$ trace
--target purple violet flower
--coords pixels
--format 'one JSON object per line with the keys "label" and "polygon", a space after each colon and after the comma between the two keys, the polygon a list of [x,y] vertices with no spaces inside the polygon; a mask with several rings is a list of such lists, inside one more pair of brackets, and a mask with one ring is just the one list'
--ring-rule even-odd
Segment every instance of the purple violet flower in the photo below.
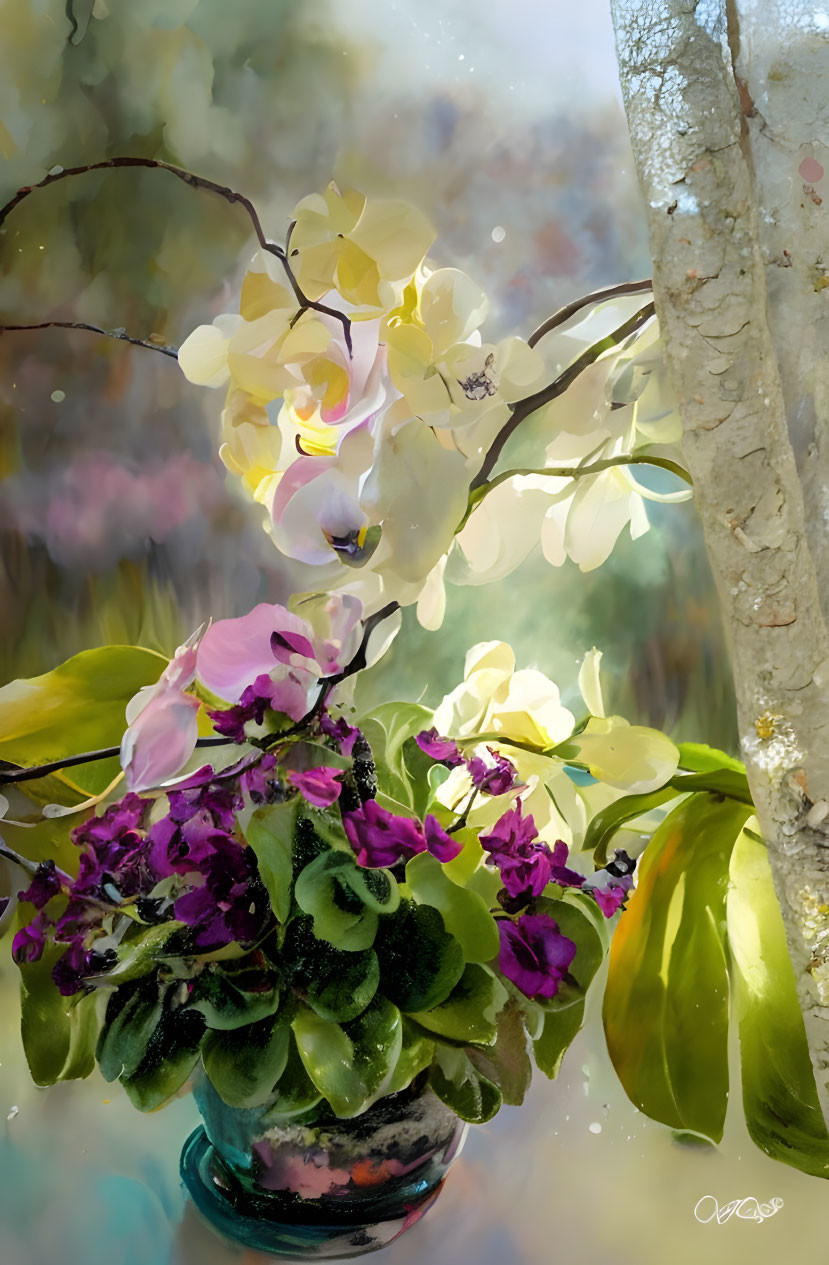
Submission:
{"label": "purple violet flower", "polygon": [[287,776],[288,781],[299,790],[304,799],[313,806],[323,808],[328,807],[338,799],[342,791],[341,770],[327,766],[320,766],[304,772],[290,771]]}
{"label": "purple violet flower", "polygon": [[523,789],[523,784],[518,783],[518,774],[515,765],[506,757],[491,747],[487,747],[495,762],[492,767],[479,757],[473,757],[467,761],[467,768],[473,783],[482,792],[491,796],[500,796],[511,790]]}
{"label": "purple violet flower", "polygon": [[569,854],[569,850],[564,840],[559,840],[555,843],[551,856],[551,880],[562,887],[581,887],[585,881],[584,875],[567,867],[566,863]]}
{"label": "purple violet flower", "polygon": [[41,911],[34,918],[31,923],[17,931],[12,941],[12,958],[17,964],[32,963],[38,961],[42,956],[45,946],[47,929],[52,925],[50,919]]}
{"label": "purple violet flower", "polygon": [[433,727],[416,735],[415,740],[420,749],[428,756],[450,769],[463,763],[463,757],[458,745],[454,740],[438,735],[437,730]]}
{"label": "purple violet flower", "polygon": [[356,741],[361,735],[361,731],[356,727],[349,725],[343,717],[333,720],[327,712],[323,712],[320,719],[320,726],[322,733],[333,739],[338,745],[341,753],[346,756],[350,756]]}
{"label": "purple violet flower", "polygon": [[19,899],[35,905],[38,910],[42,909],[54,895],[58,894],[62,889],[61,880],[56,870],[55,860],[50,859],[39,864],[30,884],[26,890],[18,893]]}
{"label": "purple violet flower", "polygon": [[498,963],[502,974],[511,981],[527,996],[534,999],[550,999],[556,995],[562,979],[576,955],[576,945],[561,933],[555,920],[547,914],[525,914],[514,922],[504,919],[499,921],[500,949]]}
{"label": "purple violet flower", "polygon": [[382,807],[370,798],[357,809],[343,814],[343,824],[350,843],[357,855],[357,864],[369,868],[381,868],[389,866],[427,850],[442,861],[450,860],[460,852],[462,845],[450,837],[431,814],[427,816],[425,826],[415,819],[397,816]]}
{"label": "purple violet flower", "polygon": [[605,917],[610,919],[624,903],[629,892],[633,887],[633,879],[630,875],[617,879],[611,878],[604,886],[585,886],[584,890],[590,892],[595,898]]}
{"label": "purple violet flower", "polygon": [[536,838],[537,830],[532,816],[523,817],[521,801],[517,800],[514,806],[497,821],[491,833],[478,837],[482,847],[489,852],[493,862],[499,869],[505,890],[513,898],[532,898],[540,895],[553,876],[554,855],[546,843]]}

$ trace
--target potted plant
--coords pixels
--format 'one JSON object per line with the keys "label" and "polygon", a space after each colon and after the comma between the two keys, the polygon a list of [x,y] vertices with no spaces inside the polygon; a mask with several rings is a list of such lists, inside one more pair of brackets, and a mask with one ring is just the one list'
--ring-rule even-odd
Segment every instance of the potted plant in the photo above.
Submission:
{"label": "potted plant", "polygon": [[[181,1171],[194,1200],[218,1229],[252,1246],[290,1255],[349,1255],[382,1246],[417,1220],[434,1199],[467,1127],[522,1099],[534,1065],[551,1077],[582,1022],[585,997],[618,920],[605,1010],[610,1048],[628,1092],[659,1120],[716,1137],[718,1113],[672,1117],[642,1081],[624,1036],[653,1022],[648,1002],[665,979],[648,946],[672,944],[677,901],[701,840],[714,839],[718,867],[698,870],[716,884],[753,811],[742,766],[727,756],[605,714],[596,650],[586,654],[578,679],[584,706],[580,717],[563,707],[557,686],[497,641],[472,646],[463,682],[436,708],[391,700],[359,713],[352,686],[385,652],[408,605],[426,630],[442,623],[445,579],[475,584],[507,575],[539,537],[549,561],[600,565],[626,523],[634,536],[647,528],[644,500],[686,497],[633,479],[636,464],[685,480],[646,285],[640,281],[585,297],[544,322],[528,339],[481,340],[486,297],[466,275],[423,262],[435,235],[418,211],[332,187],[299,203],[284,246],[269,241],[246,199],[260,249],[241,289],[240,310],[194,331],[177,353],[186,376],[205,386],[227,386],[220,457],[262,507],[277,548],[308,568],[309,586],[286,605],[261,603],[245,616],[205,623],[168,660],[135,646],[91,649],[44,676],[0,689],[0,781],[27,787],[42,811],[12,823],[2,856],[27,875],[4,910],[22,980],[23,1045],[38,1084],[100,1072],[121,1084],[139,1109],[153,1110],[192,1085],[206,1124],[185,1144]],[[157,166],[235,202],[239,194],[153,160],[114,159],[95,166]],[[636,888],[636,858],[669,808],[643,864],[643,882]],[[755,866],[755,904],[770,888]],[[801,1033],[787,1032],[802,1072]],[[722,939],[704,947],[722,966]],[[43,186],[92,168],[55,172]],[[681,1003],[696,1005],[686,979]]]}

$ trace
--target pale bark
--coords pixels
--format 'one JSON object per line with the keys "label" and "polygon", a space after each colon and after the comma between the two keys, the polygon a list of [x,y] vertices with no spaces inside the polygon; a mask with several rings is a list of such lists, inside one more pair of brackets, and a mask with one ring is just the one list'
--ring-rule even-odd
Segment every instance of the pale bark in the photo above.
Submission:
{"label": "pale bark", "polygon": [[[792,73],[808,40],[813,71],[825,82],[829,34],[798,26],[799,0],[742,0],[727,16],[725,0],[611,0],[631,139],[646,203],[654,269],[654,297],[683,423],[685,451],[731,647],[742,748],[780,899],[824,1115],[829,1119],[829,802],[829,638],[821,605],[819,578],[826,574],[826,543],[827,373],[820,341],[825,322],[822,287],[813,285],[814,259],[824,249],[829,270],[829,234],[797,170],[804,156],[813,155],[829,104],[819,89],[799,84]],[[776,20],[790,22],[788,51],[773,47]]]}

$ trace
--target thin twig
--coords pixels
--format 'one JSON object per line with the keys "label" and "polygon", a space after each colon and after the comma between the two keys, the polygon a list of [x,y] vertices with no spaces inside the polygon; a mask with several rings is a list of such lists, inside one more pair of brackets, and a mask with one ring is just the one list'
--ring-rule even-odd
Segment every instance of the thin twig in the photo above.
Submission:
{"label": "thin twig", "polygon": [[345,342],[351,355],[352,348],[350,319],[345,314],[317,300],[308,299],[300,288],[283,247],[267,238],[256,210],[251,200],[237,191],[175,165],[160,160],[135,156],[117,156],[102,161],[52,172],[35,184],[22,187],[0,210],[0,228],[4,224],[9,214],[35,190],[46,187],[64,179],[98,170],[120,168],[145,168],[166,170],[191,187],[216,194],[228,202],[242,206],[250,220],[260,247],[280,260],[299,304],[305,309],[311,309],[331,316],[343,324]]}
{"label": "thin twig", "polygon": [[505,445],[520,423],[527,417],[565,392],[580,374],[597,360],[604,352],[617,345],[651,319],[655,313],[654,303],[649,303],[609,335],[587,349],[548,386],[511,405],[511,415],[498,434],[489,449],[480,469],[470,485],[471,493],[486,483]]}
{"label": "thin twig", "polygon": [[648,278],[638,281],[621,283],[592,292],[564,306],[550,316],[528,337],[527,342],[530,347],[534,347],[546,334],[563,324],[584,307],[593,306],[614,298],[648,291],[652,289],[652,279]]}
{"label": "thin twig", "polygon": [[171,346],[144,340],[130,336],[123,330],[108,330],[85,322],[51,320],[32,324],[0,324],[0,333],[55,328],[77,329],[91,332],[155,351],[174,359],[178,360],[178,349]]}
{"label": "thin twig", "polygon": [[[49,763],[33,767],[16,769],[10,772],[6,770],[0,771],[0,785],[16,784],[20,782],[37,779],[73,766],[104,760],[120,755],[120,746],[110,747],[63,758]],[[196,746],[199,748],[232,744],[229,738],[209,736],[197,739]]]}

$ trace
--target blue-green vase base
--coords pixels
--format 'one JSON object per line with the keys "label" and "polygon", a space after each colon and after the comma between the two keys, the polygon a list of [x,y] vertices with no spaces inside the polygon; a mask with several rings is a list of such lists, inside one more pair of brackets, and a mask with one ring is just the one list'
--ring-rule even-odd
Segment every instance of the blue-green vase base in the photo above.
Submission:
{"label": "blue-green vase base", "polygon": [[188,1138],[181,1153],[181,1176],[195,1206],[215,1231],[230,1241],[266,1253],[295,1259],[352,1257],[383,1248],[421,1218],[439,1195],[442,1183],[409,1200],[397,1215],[367,1222],[368,1208],[359,1220],[326,1221],[316,1210],[310,1210],[306,1220],[301,1209],[291,1213],[291,1219],[279,1219],[286,1214],[281,1199],[265,1191],[255,1198],[239,1183],[233,1182],[217,1155],[204,1129],[200,1126]]}

